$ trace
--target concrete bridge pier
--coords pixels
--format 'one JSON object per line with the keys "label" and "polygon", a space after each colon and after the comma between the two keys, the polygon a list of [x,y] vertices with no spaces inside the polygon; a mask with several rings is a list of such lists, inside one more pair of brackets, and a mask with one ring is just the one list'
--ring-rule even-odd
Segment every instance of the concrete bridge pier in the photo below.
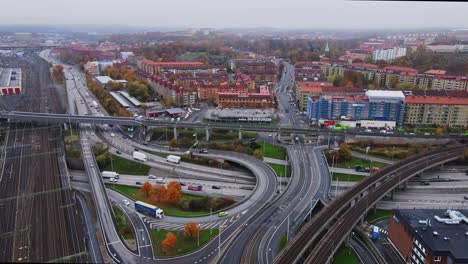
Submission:
{"label": "concrete bridge pier", "polygon": [[208,127],[206,130],[206,141],[208,142],[210,137],[210,133]]}
{"label": "concrete bridge pier", "polygon": [[174,127],[173,129],[174,135],[174,137],[177,141],[178,135],[177,127]]}

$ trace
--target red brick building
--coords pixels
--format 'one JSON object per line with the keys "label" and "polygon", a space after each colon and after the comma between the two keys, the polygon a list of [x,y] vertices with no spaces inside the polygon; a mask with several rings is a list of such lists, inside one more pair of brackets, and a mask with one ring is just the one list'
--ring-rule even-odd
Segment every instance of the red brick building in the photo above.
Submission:
{"label": "red brick building", "polygon": [[468,210],[458,210],[460,211],[448,210],[416,209],[402,209],[398,210],[393,210],[388,227],[388,239],[407,263],[450,264],[468,263],[468,217]]}
{"label": "red brick building", "polygon": [[228,107],[234,107],[257,108],[272,108],[276,105],[274,97],[270,92],[269,87],[265,85],[259,87],[259,91],[254,93],[236,92],[220,92],[217,94],[216,101],[218,105],[223,108]]}

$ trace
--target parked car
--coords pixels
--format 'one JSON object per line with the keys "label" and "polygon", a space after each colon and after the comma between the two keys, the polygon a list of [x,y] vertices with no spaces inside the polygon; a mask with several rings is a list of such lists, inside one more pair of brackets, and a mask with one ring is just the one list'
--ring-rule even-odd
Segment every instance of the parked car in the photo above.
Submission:
{"label": "parked car", "polygon": [[221,187],[216,185],[212,185],[212,189],[221,189]]}

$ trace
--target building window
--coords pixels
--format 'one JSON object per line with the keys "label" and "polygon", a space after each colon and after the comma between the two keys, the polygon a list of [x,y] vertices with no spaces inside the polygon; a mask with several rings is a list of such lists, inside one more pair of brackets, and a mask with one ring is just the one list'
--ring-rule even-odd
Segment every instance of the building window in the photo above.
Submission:
{"label": "building window", "polygon": [[441,256],[435,256],[434,258],[434,262],[440,262],[441,260]]}

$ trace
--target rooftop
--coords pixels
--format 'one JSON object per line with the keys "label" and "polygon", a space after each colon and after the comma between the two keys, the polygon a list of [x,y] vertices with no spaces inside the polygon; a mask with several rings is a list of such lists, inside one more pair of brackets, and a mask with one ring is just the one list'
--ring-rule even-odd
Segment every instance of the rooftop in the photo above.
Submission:
{"label": "rooftop", "polygon": [[426,74],[437,75],[445,75],[446,73],[446,71],[444,70],[436,70],[433,69],[429,70],[425,72]]}
{"label": "rooftop", "polygon": [[406,104],[426,104],[447,105],[468,105],[468,98],[466,97],[461,97],[439,96],[418,96],[410,95],[405,97]]}
{"label": "rooftop", "polygon": [[368,99],[377,98],[399,98],[403,100],[405,99],[405,96],[402,91],[398,91],[382,90],[369,90],[364,93],[370,98]]}
{"label": "rooftop", "polygon": [[[404,224],[413,235],[419,241],[435,255],[447,255],[451,257],[453,261],[461,263],[468,261],[468,252],[467,248],[468,242],[468,217],[468,210],[461,210],[457,211],[447,210],[417,209],[395,209],[393,212],[395,217]],[[425,223],[426,220],[430,221],[430,225]],[[437,231],[437,235],[433,234]]]}
{"label": "rooftop", "polygon": [[108,76],[97,76],[95,77],[98,82],[102,84],[108,84],[106,83],[111,82],[114,80]]}

